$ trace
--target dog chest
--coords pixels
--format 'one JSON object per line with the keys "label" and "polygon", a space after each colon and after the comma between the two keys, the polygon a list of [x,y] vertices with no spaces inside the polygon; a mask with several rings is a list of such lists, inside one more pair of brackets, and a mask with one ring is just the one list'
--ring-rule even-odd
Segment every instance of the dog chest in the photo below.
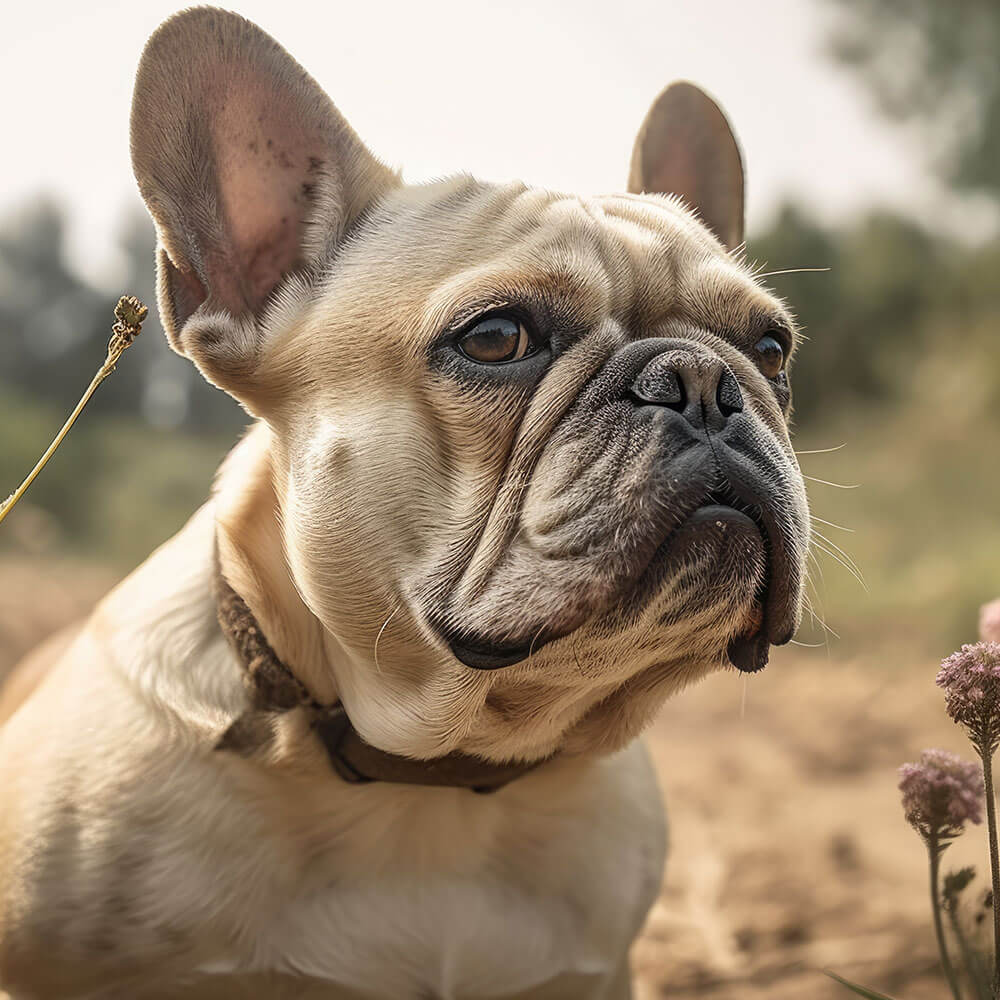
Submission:
{"label": "dog chest", "polygon": [[415,884],[362,884],[349,888],[334,888],[289,908],[261,944],[259,959],[272,968],[294,970],[297,974],[383,997],[446,1000],[470,1000],[518,996],[548,982],[569,977],[598,986],[612,977],[631,930],[635,900],[554,898],[507,885],[453,881],[423,887]]}
{"label": "dog chest", "polygon": [[387,785],[385,821],[361,824],[351,839],[372,849],[360,853],[344,847],[314,861],[302,889],[259,924],[252,953],[211,967],[216,972],[278,971],[392,1000],[482,1000],[534,996],[537,989],[557,989],[553,996],[601,995],[622,967],[629,945],[659,888],[663,857],[663,833],[659,797],[640,746],[598,764],[575,794],[565,774],[559,790],[549,786],[560,776],[539,774],[496,796],[477,797],[464,792],[439,796],[447,808],[399,809],[399,792]]}

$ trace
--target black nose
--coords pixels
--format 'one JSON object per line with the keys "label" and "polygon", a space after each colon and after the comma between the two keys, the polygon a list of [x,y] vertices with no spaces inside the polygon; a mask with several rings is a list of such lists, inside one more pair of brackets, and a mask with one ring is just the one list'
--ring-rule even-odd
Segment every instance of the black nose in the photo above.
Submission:
{"label": "black nose", "polygon": [[731,415],[743,410],[743,399],[735,376],[721,360],[677,351],[669,351],[652,359],[635,379],[630,394],[640,403],[667,407],[683,415],[693,426],[717,429],[724,425]]}

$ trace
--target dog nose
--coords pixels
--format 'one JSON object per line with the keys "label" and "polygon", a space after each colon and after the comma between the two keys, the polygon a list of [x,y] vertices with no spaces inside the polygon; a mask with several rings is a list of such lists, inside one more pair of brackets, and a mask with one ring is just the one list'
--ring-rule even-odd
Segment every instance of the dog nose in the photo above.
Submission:
{"label": "dog nose", "polygon": [[631,394],[640,403],[667,407],[682,414],[692,426],[720,429],[733,414],[742,411],[744,405],[741,392],[735,376],[721,360],[689,355],[671,351],[653,358],[638,375],[632,385]]}

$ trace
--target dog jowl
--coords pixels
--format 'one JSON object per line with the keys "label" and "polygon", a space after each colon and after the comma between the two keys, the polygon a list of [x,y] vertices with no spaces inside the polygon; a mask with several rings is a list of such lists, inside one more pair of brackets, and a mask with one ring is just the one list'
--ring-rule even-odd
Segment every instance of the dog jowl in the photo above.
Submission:
{"label": "dog jowl", "polygon": [[[166,984],[194,975],[292,974],[382,997],[514,997],[562,983],[544,996],[628,996],[627,949],[658,889],[662,850],[655,785],[636,737],[668,694],[723,665],[756,672],[798,626],[810,517],[788,430],[794,323],[785,306],[755,280],[742,258],[743,186],[741,156],[722,112],[693,85],[670,86],[651,107],[633,152],[627,193],[587,198],[467,177],[410,186],[371,154],[316,84],[269,35],[236,15],[203,7],[174,16],[151,37],[138,70],[132,116],[132,165],[158,232],[159,310],[171,344],[257,420],[222,468],[210,505],[104,602],[73,644],[50,655],[65,683],[39,687],[0,732],[0,760],[26,789],[0,844],[0,882],[0,972],[30,995],[56,996],[85,969],[94,995],[127,974]],[[351,762],[331,751],[330,706],[355,743]],[[499,906],[505,922],[470,939],[463,912],[492,913]],[[127,844],[133,875],[122,877],[110,859]],[[451,780],[471,760],[491,780]],[[423,769],[437,789],[401,788]],[[285,996],[277,980],[244,995]],[[43,940],[61,940],[66,955],[53,962]],[[238,653],[234,656],[214,621],[217,610]]]}

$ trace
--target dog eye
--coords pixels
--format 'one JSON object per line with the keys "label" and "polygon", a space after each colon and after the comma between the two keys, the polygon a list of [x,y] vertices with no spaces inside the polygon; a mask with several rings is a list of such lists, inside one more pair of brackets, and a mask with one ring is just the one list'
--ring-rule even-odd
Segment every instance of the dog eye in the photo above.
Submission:
{"label": "dog eye", "polygon": [[763,374],[770,379],[776,379],[784,368],[785,360],[785,355],[783,347],[775,337],[770,335],[766,335],[755,344],[754,351],[756,355],[758,364]]}
{"label": "dog eye", "polygon": [[458,340],[458,348],[467,358],[482,364],[501,364],[521,360],[535,353],[537,347],[524,323],[510,315],[496,314],[479,320]]}

